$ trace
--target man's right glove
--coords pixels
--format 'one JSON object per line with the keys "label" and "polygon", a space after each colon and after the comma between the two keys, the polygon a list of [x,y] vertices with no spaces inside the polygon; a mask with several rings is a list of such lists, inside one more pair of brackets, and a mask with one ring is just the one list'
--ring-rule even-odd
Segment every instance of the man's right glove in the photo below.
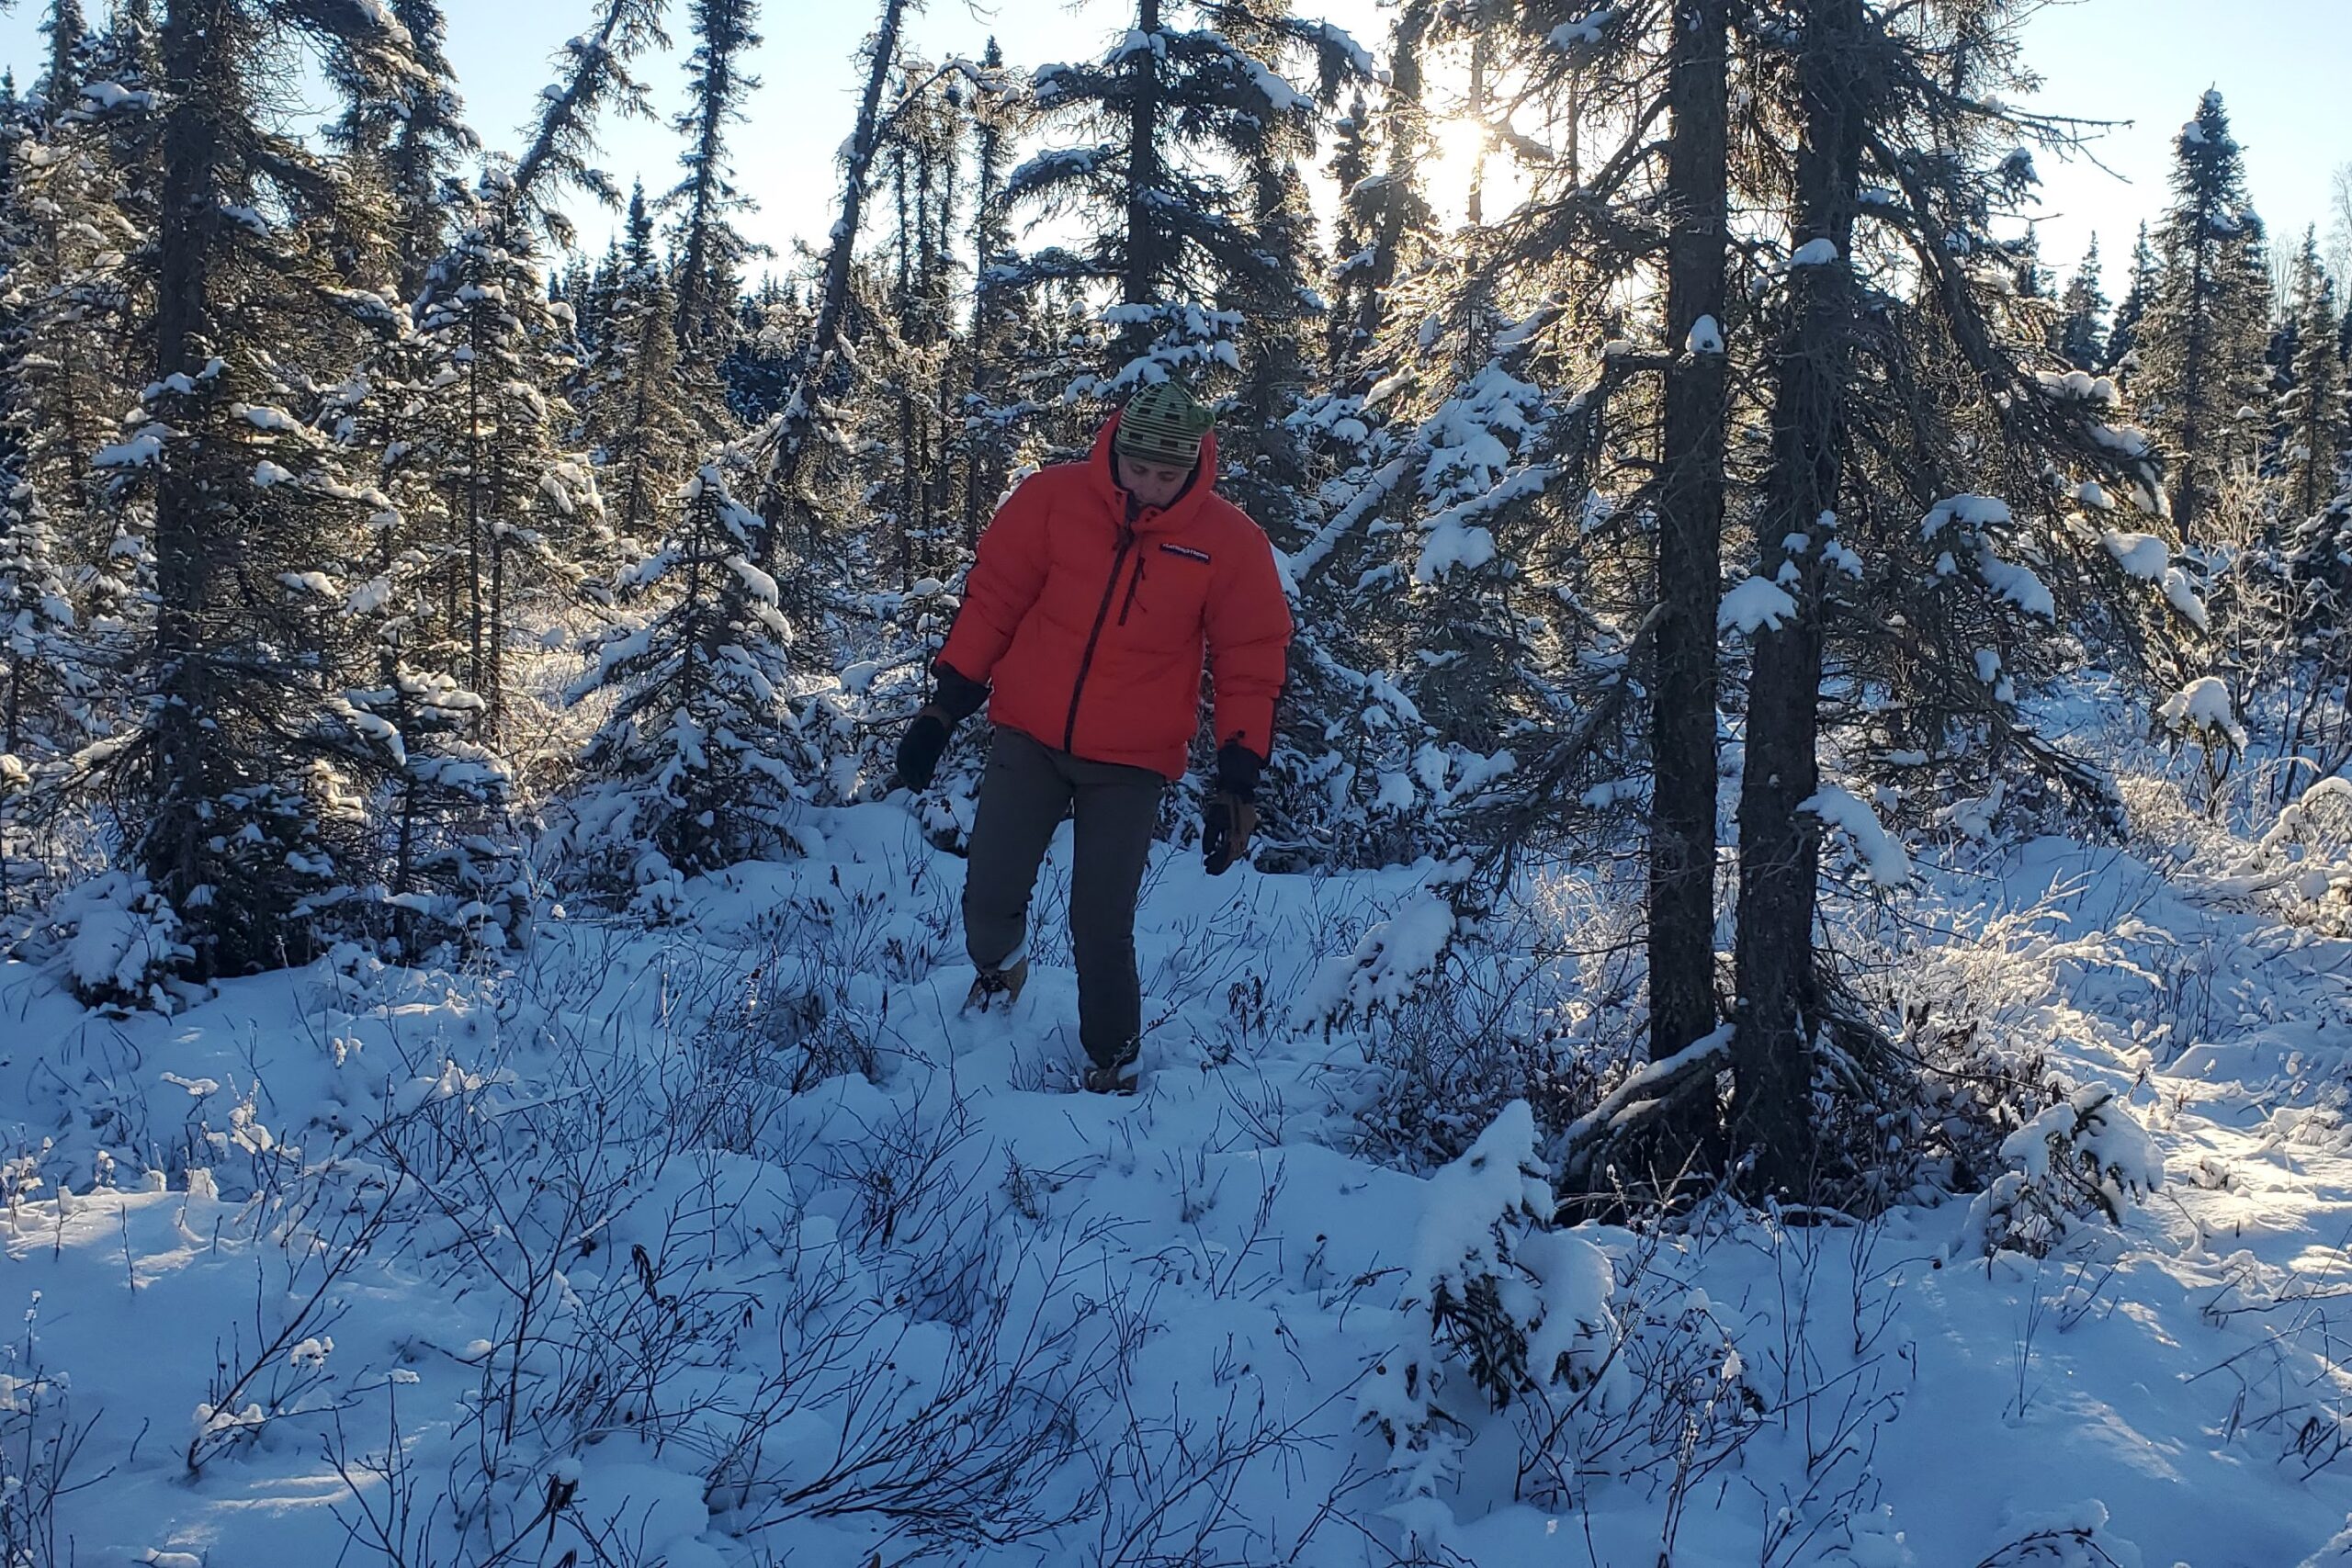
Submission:
{"label": "man's right glove", "polygon": [[911,722],[897,748],[896,764],[899,782],[918,792],[929,786],[949,739],[950,719],[936,705],[925,705]]}
{"label": "man's right glove", "polygon": [[976,712],[988,700],[988,686],[967,677],[944,662],[934,660],[931,670],[936,683],[934,699],[919,710],[898,747],[896,763],[899,781],[910,788],[920,791],[929,786],[955,726]]}
{"label": "man's right glove", "polygon": [[1221,875],[1238,861],[1246,861],[1249,842],[1258,822],[1253,795],[1263,761],[1237,741],[1227,741],[1217,753],[1217,784],[1205,802],[1203,838],[1204,864],[1210,875]]}

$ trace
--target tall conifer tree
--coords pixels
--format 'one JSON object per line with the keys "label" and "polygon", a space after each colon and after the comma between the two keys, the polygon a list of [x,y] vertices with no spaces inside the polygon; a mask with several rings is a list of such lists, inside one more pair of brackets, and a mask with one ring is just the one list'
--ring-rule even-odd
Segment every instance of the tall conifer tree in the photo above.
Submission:
{"label": "tall conifer tree", "polygon": [[2295,331],[2295,354],[2289,368],[2290,384],[2278,405],[2285,520],[2291,527],[2313,517],[2336,495],[2342,473],[2347,426],[2346,367],[2338,350],[2340,324],[2334,283],[2323,265],[2315,233],[2308,230],[2294,265],[2289,310]]}
{"label": "tall conifer tree", "polygon": [[1239,365],[1238,313],[1215,308],[1218,296],[1247,289],[1264,299],[1294,298],[1303,286],[1296,254],[1281,254],[1263,244],[1259,213],[1282,208],[1253,208],[1247,170],[1261,150],[1309,134],[1317,114],[1315,101],[1283,80],[1278,70],[1289,54],[1310,57],[1329,89],[1359,62],[1332,35],[1267,6],[1205,7],[1227,30],[1181,25],[1195,0],[1136,0],[1134,26],[1108,56],[1086,65],[1048,65],[1036,76],[1035,97],[1049,124],[1069,124],[1091,140],[1084,145],[1041,153],[1010,176],[1008,198],[1038,210],[1116,213],[1075,251],[1055,251],[1030,259],[1021,271],[1024,280],[1080,279],[1115,285],[1117,341],[1102,390],[1115,392],[1137,381]]}
{"label": "tall conifer tree", "polygon": [[2176,524],[2190,541],[2206,541],[2227,485],[2251,460],[2259,431],[2241,412],[2264,406],[2267,386],[2264,359],[2270,326],[2269,287],[2259,224],[2247,206],[2243,160],[2218,92],[2208,92],[2176,138],[2171,205],[2155,231],[2162,269],[2156,295],[2138,330],[2142,369],[2134,392],[2171,460],[2169,485]]}
{"label": "tall conifer tree", "polygon": [[288,407],[305,389],[284,379],[282,353],[300,352],[301,338],[285,312],[314,296],[300,278],[305,253],[261,208],[275,198],[300,215],[334,194],[310,159],[273,130],[269,62],[289,45],[319,46],[385,92],[416,70],[404,33],[382,9],[315,0],[168,0],[161,52],[164,123],[153,389],[126,439],[99,457],[118,468],[153,468],[157,605],[152,655],[153,703],[132,751],[141,762],[139,861],[182,929],[188,972],[198,980],[299,954],[311,940],[301,900],[335,882],[310,764],[344,752],[316,595],[342,550],[333,525],[356,521],[353,487],[334,474],[334,453]]}
{"label": "tall conifer tree", "polygon": [[681,345],[707,352],[712,360],[725,352],[727,334],[733,321],[741,265],[754,249],[729,220],[745,203],[732,181],[726,142],[729,127],[742,120],[742,106],[762,84],[743,69],[743,59],[763,41],[755,29],[758,0],[691,0],[688,15],[695,43],[686,64],[691,101],[672,124],[689,142],[681,158],[686,175],[665,199],[677,205],[674,335]]}
{"label": "tall conifer tree", "polygon": [[2122,376],[2138,371],[2141,324],[2154,299],[2161,279],[2161,271],[2145,221],[2139,226],[2130,261],[2130,282],[2111,318],[2098,369]]}
{"label": "tall conifer tree", "polygon": [[2101,289],[2101,276],[2098,243],[2094,235],[2083,259],[2068,283],[2061,299],[2061,318],[2056,349],[2058,355],[2076,369],[2093,373],[2102,368],[2108,337],[2103,320],[2109,304]]}

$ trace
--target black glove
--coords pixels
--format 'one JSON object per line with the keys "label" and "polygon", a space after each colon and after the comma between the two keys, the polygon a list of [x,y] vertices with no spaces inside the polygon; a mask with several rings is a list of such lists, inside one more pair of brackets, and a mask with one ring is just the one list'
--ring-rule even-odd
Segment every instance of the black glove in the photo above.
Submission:
{"label": "black glove", "polygon": [[1246,861],[1249,841],[1255,829],[1257,816],[1253,803],[1256,784],[1264,761],[1235,739],[1221,745],[1216,757],[1216,786],[1205,801],[1203,838],[1204,864],[1211,875],[1221,875],[1238,861]]}
{"label": "black glove", "polygon": [[935,693],[930,708],[943,714],[950,728],[976,713],[988,700],[989,690],[988,684],[971,680],[943,661],[934,660],[931,670],[935,681]]}
{"label": "black glove", "polygon": [[917,791],[928,787],[949,740],[949,722],[936,706],[925,705],[910,725],[898,748],[895,760],[899,783]]}
{"label": "black glove", "polygon": [[1220,791],[1210,795],[1205,805],[1203,835],[1204,863],[1210,875],[1221,875],[1238,861],[1246,860],[1249,842],[1256,826],[1257,815],[1253,804]]}
{"label": "black glove", "polygon": [[1228,740],[1220,747],[1216,756],[1216,792],[1244,802],[1254,802],[1256,786],[1265,761],[1236,740]]}

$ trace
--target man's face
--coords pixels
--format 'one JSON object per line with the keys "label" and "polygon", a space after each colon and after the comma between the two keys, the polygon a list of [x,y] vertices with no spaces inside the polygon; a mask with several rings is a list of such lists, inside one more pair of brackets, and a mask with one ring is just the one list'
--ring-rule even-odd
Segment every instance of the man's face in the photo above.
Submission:
{"label": "man's face", "polygon": [[1164,507],[1173,501],[1182,490],[1193,470],[1191,465],[1174,465],[1141,460],[1122,452],[1114,453],[1116,474],[1119,485],[1146,507]]}

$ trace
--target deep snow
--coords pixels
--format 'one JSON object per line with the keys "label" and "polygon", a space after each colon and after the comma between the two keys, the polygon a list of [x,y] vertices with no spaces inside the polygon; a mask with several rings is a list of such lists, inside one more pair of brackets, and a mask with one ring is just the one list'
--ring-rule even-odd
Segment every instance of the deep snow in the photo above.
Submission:
{"label": "deep snow", "polygon": [[666,929],[553,917],[503,972],[390,972],[358,957],[245,981],[175,1019],[86,1014],[25,964],[0,971],[0,1126],[11,1134],[4,1308],[22,1317],[0,1371],[0,1438],[18,1475],[25,1434],[87,1429],[53,1517],[77,1564],[326,1562],[899,1562],[1585,1563],[1692,1568],[1815,1562],[1886,1568],[2002,1563],[2291,1568],[2322,1551],[2352,1512],[2352,1376],[2342,1364],[2352,1286],[2352,948],[2168,879],[2130,855],[2055,840],[1917,852],[1917,883],[1894,904],[1926,956],[1884,978],[2046,1047],[2070,1081],[2109,1089],[2148,1131],[2163,1186],[2050,1259],[1972,1255],[1965,1202],[1905,1207],[1868,1227],[1713,1218],[1667,1242],[1582,1226],[1614,1268],[1583,1306],[1628,1336],[1547,1460],[1522,1449],[1530,1411],[1488,1415],[1457,1371],[1440,1392],[1466,1425],[1420,1496],[1374,1425],[1390,1359],[1430,1346],[1414,1292],[1466,1216],[1432,1208],[1462,1173],[1411,1174],[1355,1155],[1378,1084],[1361,1017],[1408,992],[1444,937],[1429,867],[1319,879],[1202,874],[1195,855],[1157,851],[1140,931],[1149,1027],[1138,1098],[1075,1094],[1074,978],[1066,965],[1066,828],[1039,896],[1035,976],[1012,1015],[966,1019],[953,911],[961,863],[925,845],[901,799],[820,817],[815,854],[692,883],[686,917]]}

